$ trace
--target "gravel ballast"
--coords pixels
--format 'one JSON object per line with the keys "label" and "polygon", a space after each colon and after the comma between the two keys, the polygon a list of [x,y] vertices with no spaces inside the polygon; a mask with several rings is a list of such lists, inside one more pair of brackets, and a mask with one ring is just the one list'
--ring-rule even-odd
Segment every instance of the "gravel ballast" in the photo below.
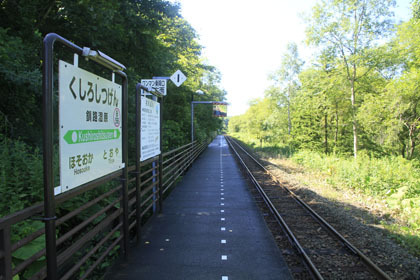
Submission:
{"label": "gravel ballast", "polygon": [[383,210],[385,206],[378,201],[349,189],[339,190],[327,184],[325,178],[314,173],[306,171],[287,160],[277,159],[265,159],[264,164],[278,179],[282,184],[290,189],[308,204],[346,238],[370,258],[380,267],[393,279],[413,279],[420,280],[420,269],[419,258],[409,253],[407,249],[398,244],[392,237],[391,233],[384,229],[380,222],[386,214]]}

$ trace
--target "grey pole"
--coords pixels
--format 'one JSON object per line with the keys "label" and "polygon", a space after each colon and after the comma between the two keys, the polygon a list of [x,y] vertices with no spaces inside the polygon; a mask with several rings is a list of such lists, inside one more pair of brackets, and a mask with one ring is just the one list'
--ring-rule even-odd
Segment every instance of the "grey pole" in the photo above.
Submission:
{"label": "grey pole", "polygon": [[54,34],[48,34],[44,39],[43,57],[44,61],[43,68],[43,118],[44,122],[43,133],[43,143],[44,187],[44,215],[46,248],[47,270],[47,278],[50,280],[58,279],[57,273],[56,242],[56,229],[55,218],[56,212],[54,190],[53,157],[53,145],[54,141],[53,134],[53,55],[53,48],[54,42],[58,39],[58,35]]}
{"label": "grey pole", "polygon": [[195,103],[191,102],[191,143],[195,142],[194,141],[194,104]]}

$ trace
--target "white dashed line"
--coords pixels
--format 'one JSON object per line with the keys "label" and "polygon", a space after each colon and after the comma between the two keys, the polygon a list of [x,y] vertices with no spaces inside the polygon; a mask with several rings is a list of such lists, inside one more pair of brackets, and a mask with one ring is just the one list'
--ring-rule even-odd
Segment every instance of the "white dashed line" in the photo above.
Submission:
{"label": "white dashed line", "polygon": [[[222,143],[224,139],[222,138],[221,137],[220,148],[220,179],[221,191],[224,191],[223,167],[222,162],[223,158],[222,155]],[[221,255],[221,260],[227,260],[227,255]],[[228,277],[229,276],[222,276],[221,279],[224,280],[229,280]],[[226,240],[222,238],[221,243],[222,244],[226,244]],[[222,231],[226,231],[226,227],[221,227],[220,230]],[[220,221],[225,221],[225,217],[221,217]],[[225,212],[224,209],[221,209],[220,212],[223,213]],[[221,192],[221,196],[225,196],[224,195],[224,192]],[[221,206],[224,206],[224,203],[220,203]],[[225,200],[223,199],[225,198],[221,197],[221,200]]]}

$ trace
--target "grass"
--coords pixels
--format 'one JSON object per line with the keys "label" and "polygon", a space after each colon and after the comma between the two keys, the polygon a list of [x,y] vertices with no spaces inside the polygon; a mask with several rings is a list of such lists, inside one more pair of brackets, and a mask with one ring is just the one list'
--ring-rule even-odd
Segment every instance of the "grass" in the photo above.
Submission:
{"label": "grass", "polygon": [[397,240],[415,254],[420,256],[420,172],[419,163],[415,160],[410,161],[400,157],[392,156],[381,158],[371,158],[364,154],[360,154],[357,159],[339,157],[332,155],[323,155],[315,152],[307,151],[300,151],[291,157],[291,160],[305,167],[316,171],[328,176],[327,180],[329,184],[338,189],[345,188],[360,191],[370,197],[381,200],[385,204],[386,208],[381,210],[388,216],[393,219],[382,219],[382,225],[389,230]]}

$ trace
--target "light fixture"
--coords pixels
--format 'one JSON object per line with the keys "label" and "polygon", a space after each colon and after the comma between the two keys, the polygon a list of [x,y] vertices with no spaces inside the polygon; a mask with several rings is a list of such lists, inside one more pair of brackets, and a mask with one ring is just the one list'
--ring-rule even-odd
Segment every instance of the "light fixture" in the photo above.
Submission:
{"label": "light fixture", "polygon": [[126,67],[122,64],[100,51],[98,50],[92,50],[88,47],[84,47],[83,49],[82,56],[86,57],[114,71],[122,71],[126,69]]}

